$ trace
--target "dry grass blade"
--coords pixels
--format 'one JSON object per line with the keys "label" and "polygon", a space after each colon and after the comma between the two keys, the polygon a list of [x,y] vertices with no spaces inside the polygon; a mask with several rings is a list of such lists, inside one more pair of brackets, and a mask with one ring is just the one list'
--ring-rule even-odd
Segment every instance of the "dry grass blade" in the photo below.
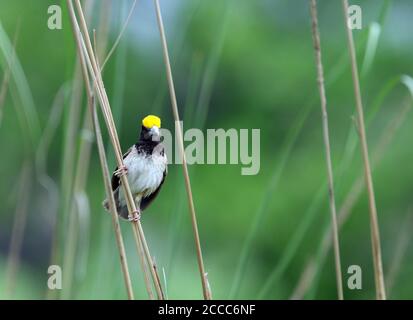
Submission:
{"label": "dry grass blade", "polygon": [[376,205],[371,171],[369,159],[368,148],[366,135],[363,109],[356,58],[353,36],[352,31],[348,24],[348,0],[342,0],[344,19],[347,36],[351,67],[354,91],[356,101],[357,119],[359,130],[364,169],[365,181],[367,189],[369,203],[371,236],[373,259],[375,280],[376,292],[376,299],[385,301],[386,297],[380,243],[380,238],[378,221]]}
{"label": "dry grass blade", "polygon": [[162,45],[163,54],[166,70],[168,84],[173,114],[177,129],[178,146],[182,159],[182,164],[189,206],[191,217],[193,231],[195,240],[195,244],[197,253],[198,265],[202,283],[203,293],[204,299],[208,300],[212,299],[212,296],[204,266],[202,252],[200,242],[196,216],[188,170],[185,155],[183,142],[182,131],[178,109],[172,74],[168,51],[167,43],[163,23],[159,2],[158,0],[154,0],[157,19]]}
{"label": "dry grass blade", "polygon": [[317,76],[320,98],[322,115],[323,135],[327,168],[329,201],[330,205],[331,221],[333,233],[334,252],[335,260],[336,275],[337,291],[339,300],[343,300],[343,290],[339,241],[339,236],[337,222],[336,206],[334,192],[334,185],[332,164],[331,155],[329,133],[327,107],[327,103],[324,82],[323,66],[322,64],[320,39],[318,27],[316,0],[311,0],[310,6],[311,8],[313,42],[315,53],[318,78]]}
{"label": "dry grass blade", "polygon": [[[77,147],[77,137],[80,130],[80,125],[82,110],[82,94],[83,90],[82,71],[79,60],[76,59],[73,76],[71,83],[70,100],[66,116],[63,148],[62,155],[61,178],[60,193],[59,214],[57,217],[57,226],[55,232],[54,241],[52,247],[51,263],[55,264],[62,263],[65,271],[65,276],[63,279],[63,289],[61,292],[61,297],[67,300],[70,296],[72,287],[73,266],[76,253],[77,241],[77,214],[73,208],[75,175]],[[90,18],[94,3],[93,0],[86,3],[86,10],[88,18]],[[51,293],[56,294],[52,290]]]}
{"label": "dry grass blade", "polygon": [[[80,1],[76,0],[75,3],[79,16],[80,22],[80,29],[73,9],[73,5],[71,1],[67,0],[67,2],[71,16],[74,32],[83,35],[84,41],[80,35],[81,43],[78,43],[78,49],[79,51],[83,50],[87,66],[93,80],[104,118],[114,150],[118,167],[123,167],[122,153],[110,106],[101,76],[101,72],[95,58],[83,13],[80,3]],[[140,221],[138,221],[131,224],[135,234],[135,239],[142,242],[145,256],[148,264],[149,264],[152,278],[159,299],[163,299],[163,295],[160,283],[157,280],[156,272],[153,267],[152,258],[149,251]],[[124,175],[120,176],[129,212],[130,214],[136,210],[136,206],[129,185],[127,177]],[[143,272],[145,272],[145,268],[143,268]]]}
{"label": "dry grass blade", "polygon": [[112,222],[114,227],[117,245],[118,247],[123,275],[128,297],[130,300],[134,300],[134,295],[128,267],[127,258],[122,235],[121,232],[118,215],[112,190],[111,191],[110,176],[109,169],[107,165],[107,161],[99,122],[96,110],[93,104],[93,110],[91,110],[93,114],[93,120],[94,130],[96,137],[99,155],[107,198],[110,204],[112,218]]}
{"label": "dry grass blade", "polygon": [[308,289],[308,285],[314,277],[316,270],[316,264],[314,260],[310,259],[307,264],[307,266],[303,273],[302,273],[294,290],[289,300],[301,300],[305,293]]}
{"label": "dry grass blade", "polygon": [[[98,119],[96,112],[94,98],[87,70],[85,58],[81,50],[81,40],[79,32],[78,33],[75,27],[73,30],[77,45],[82,68],[82,72],[86,86],[89,112],[92,118],[93,126],[97,142],[99,155],[107,198],[110,203],[113,224],[115,232],[116,240],[119,251],[122,271],[129,300],[130,299],[134,299],[134,296],[129,271],[126,254],[118,218],[118,213],[117,215],[113,194],[111,190],[109,168],[108,170],[106,155],[104,148],[103,140]],[[75,18],[73,7],[69,2],[69,10],[71,15],[71,19],[76,19]],[[74,21],[72,20],[73,28],[75,25]]]}
{"label": "dry grass blade", "polygon": [[[93,122],[93,126],[98,145],[98,149],[107,198],[109,200],[117,244],[119,250],[121,265],[128,296],[129,299],[134,299],[133,291],[129,273],[125,249],[115,205],[113,194],[111,190],[109,170],[107,164],[106,154],[104,148],[100,127],[95,107],[94,98],[88,74],[86,63],[86,59],[81,48],[81,38],[77,28],[76,29],[77,24],[75,18],[74,10],[71,2],[68,0],[68,5],[72,22],[73,30],[76,41],[82,68],[84,79],[86,85],[89,109]],[[152,292],[148,292],[150,297]]]}

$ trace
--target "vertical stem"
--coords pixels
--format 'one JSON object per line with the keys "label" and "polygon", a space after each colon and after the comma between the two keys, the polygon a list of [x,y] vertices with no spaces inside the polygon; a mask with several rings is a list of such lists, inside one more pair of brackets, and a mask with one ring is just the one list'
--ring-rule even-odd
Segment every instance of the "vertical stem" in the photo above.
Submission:
{"label": "vertical stem", "polygon": [[109,199],[110,204],[112,219],[113,226],[115,231],[116,240],[119,252],[119,255],[121,263],[122,272],[129,301],[130,300],[134,300],[134,295],[131,281],[129,271],[126,253],[119,223],[118,215],[116,211],[116,207],[114,197],[112,191],[111,191],[109,170],[107,166],[107,161],[100,127],[99,122],[94,104],[92,104],[92,111],[94,129],[98,146],[101,165],[103,177],[105,184],[105,188],[108,201]]}
{"label": "vertical stem", "polygon": [[[81,43],[84,53],[89,71],[93,77],[93,81],[99,100],[101,108],[113,147],[115,151],[116,160],[118,167],[122,167],[123,163],[121,149],[110,106],[101,75],[100,69],[96,61],[84,16],[82,8],[79,0],[75,0],[75,4],[80,18],[80,27],[85,41]],[[140,239],[142,243],[147,261],[157,293],[159,299],[163,299],[163,295],[161,286],[157,280],[156,270],[154,270],[152,260],[146,241],[140,221],[131,223],[133,232],[139,236],[134,239]],[[122,175],[120,178],[124,192],[129,213],[136,211],[136,205],[130,189],[129,183],[126,176]],[[71,13],[75,32],[80,32],[74,12]],[[73,5],[71,1],[67,0],[67,3],[70,9]],[[143,268],[142,272],[145,272],[145,268]],[[138,242],[136,246],[140,246]]]}
{"label": "vertical stem", "polygon": [[94,100],[92,90],[88,76],[85,58],[81,49],[81,41],[79,32],[75,27],[75,17],[72,3],[68,0],[68,4],[70,15],[72,22],[73,31],[77,46],[79,58],[86,87],[89,111],[93,121],[93,126],[97,142],[103,177],[108,200],[110,201],[112,220],[115,232],[116,240],[120,256],[121,266],[128,297],[128,299],[133,300],[134,296],[131,282],[125,249],[120,227],[114,199],[112,191],[111,192],[109,170],[107,166],[107,161],[105,152],[99,123],[94,104]]}
{"label": "vertical stem", "polygon": [[[74,197],[75,160],[77,152],[77,137],[80,127],[79,125],[81,116],[82,96],[83,84],[82,82],[81,67],[78,60],[75,60],[75,64],[73,76],[71,83],[71,90],[70,101],[67,110],[67,116],[65,120],[65,133],[63,147],[63,154],[61,170],[61,182],[59,198],[59,208],[55,223],[51,253],[51,264],[62,264],[64,272],[63,283],[63,287],[60,293],[63,299],[68,299],[71,291],[73,266],[69,265],[74,261],[74,257],[76,253],[77,239],[76,229],[77,223],[77,213],[72,214],[72,205]],[[94,0],[87,2],[87,15],[89,19]],[[55,291],[50,291],[50,297],[55,297]]]}
{"label": "vertical stem", "polygon": [[370,217],[370,222],[371,236],[373,259],[375,280],[376,292],[376,299],[385,301],[386,297],[383,272],[381,252],[378,219],[372,178],[368,150],[362,102],[359,80],[356,57],[352,31],[348,24],[348,0],[342,0],[344,19],[347,36],[353,82],[353,86],[356,103],[357,117],[361,144],[361,148],[364,166],[364,173],[368,196]]}
{"label": "vertical stem", "polygon": [[[319,246],[317,256],[318,260],[317,267],[318,271],[314,269],[314,259],[310,259],[310,261],[305,267],[301,277],[306,279],[305,283],[299,283],[296,288],[301,287],[299,296],[296,289],[294,297],[301,300],[305,293],[308,292],[310,287],[314,288],[316,285],[316,278],[331,247],[332,231],[330,227],[324,234]],[[409,100],[407,102],[399,113],[384,129],[372,153],[372,169],[374,170],[380,162],[385,154],[388,146],[394,137],[397,131],[401,126],[411,108]],[[362,175],[354,181],[341,206],[338,211],[338,225],[339,229],[343,226],[350,216],[353,208],[362,193],[364,186],[364,179]]]}
{"label": "vertical stem", "polygon": [[317,72],[317,79],[320,97],[322,116],[323,136],[325,148],[325,153],[327,169],[329,198],[332,228],[333,232],[334,254],[335,258],[336,278],[338,298],[339,300],[343,300],[343,291],[342,276],[340,256],[339,237],[337,222],[336,206],[334,192],[334,184],[331,155],[331,151],[329,133],[327,107],[327,103],[324,82],[323,66],[321,56],[320,36],[319,36],[317,12],[316,0],[311,0],[310,6],[311,8],[313,42],[316,60]]}
{"label": "vertical stem", "polygon": [[182,156],[182,165],[189,206],[197,254],[198,265],[202,283],[204,299],[208,300],[212,299],[212,296],[204,266],[202,252],[200,242],[196,216],[191,187],[184,149],[181,126],[173,80],[166,39],[160,7],[158,0],[154,0],[158,24],[163,50],[163,54],[166,70],[168,84],[173,114],[176,126],[178,138],[178,144],[179,150]]}

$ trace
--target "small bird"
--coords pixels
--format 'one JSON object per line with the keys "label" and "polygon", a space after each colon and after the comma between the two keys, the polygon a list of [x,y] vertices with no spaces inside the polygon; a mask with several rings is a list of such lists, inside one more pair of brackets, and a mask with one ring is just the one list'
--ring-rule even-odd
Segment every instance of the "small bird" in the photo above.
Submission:
{"label": "small bird", "polygon": [[[130,221],[136,221],[140,219],[141,213],[155,198],[158,195],[167,175],[167,159],[164,146],[161,140],[160,132],[161,122],[159,117],[152,115],[148,115],[142,121],[142,126],[140,136],[138,142],[130,148],[123,156],[123,162],[124,166],[120,168],[117,167],[113,173],[111,183],[117,210],[119,216]],[[130,216],[128,210],[120,177],[125,174],[127,175],[131,191],[134,198],[137,210]],[[104,208],[109,211],[109,202],[106,198],[103,203]]]}

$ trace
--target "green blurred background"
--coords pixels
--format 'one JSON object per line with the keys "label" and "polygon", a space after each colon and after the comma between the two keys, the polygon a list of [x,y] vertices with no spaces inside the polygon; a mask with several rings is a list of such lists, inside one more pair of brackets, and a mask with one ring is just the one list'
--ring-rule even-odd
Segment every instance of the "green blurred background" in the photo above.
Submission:
{"label": "green blurred background", "polygon": [[[186,128],[257,128],[261,130],[261,169],[257,176],[241,176],[241,165],[191,165],[190,172],[205,264],[214,298],[273,299],[303,298],[310,299],[336,299],[336,290],[333,255],[329,250],[324,260],[322,245],[330,220],[326,184],[326,172],[308,1],[266,0],[242,1],[161,0],[179,107]],[[86,101],[83,96],[77,123],[71,122],[75,135],[68,138],[76,52],[65,1],[0,0],[1,43],[0,79],[8,69],[6,35],[11,44],[16,37],[16,57],[12,66],[21,65],[23,73],[12,73],[0,124],[0,298],[43,299],[46,295],[55,218],[60,219],[60,255],[64,256],[68,218],[63,216],[65,197],[76,172],[79,145],[87,133],[82,127]],[[399,79],[413,74],[413,35],[412,31],[413,3],[409,0],[381,1],[350,1],[362,6],[362,30],[354,30],[367,125],[368,142],[374,169],[373,174],[381,235],[384,268],[389,298],[410,299],[413,295],[413,255],[411,250],[413,166],[411,95]],[[337,207],[341,209],[349,194],[356,195],[347,208],[348,216],[340,232],[345,299],[373,299],[375,295],[367,199],[365,191],[354,192],[353,183],[362,177],[362,165],[353,117],[355,109],[341,1],[318,1],[322,54],[325,69],[333,162],[335,174]],[[164,128],[174,128],[153,1],[139,0],[124,35],[105,68],[104,81],[113,108],[122,146],[125,151],[136,139],[142,117],[150,113],[161,115]],[[77,241],[72,288],[69,299],[125,299],[126,295],[110,216],[102,208],[104,189],[97,151],[93,143],[85,193],[81,193],[82,211],[76,225]],[[159,197],[145,213],[142,222],[151,252],[166,279],[168,298],[201,299],[202,292],[181,166],[170,165],[168,178]],[[104,44],[103,29],[108,28],[107,49],[112,46],[132,5],[132,1],[102,1],[93,2],[89,29],[97,29],[98,46]],[[145,299],[146,295],[131,230],[127,222],[121,222],[136,299]],[[10,244],[16,209],[27,213],[21,249],[14,277],[7,270]],[[49,30],[47,8],[53,4],[60,4],[63,15],[63,30]],[[363,284],[362,290],[349,290],[347,268],[351,265],[361,265]],[[45,153],[39,148],[51,115],[57,130],[51,134],[50,147]],[[66,141],[74,142],[74,152],[66,155],[74,164],[72,169],[64,160]],[[110,163],[114,168],[113,149],[107,147]],[[43,155],[48,163],[39,170],[39,160]],[[24,167],[28,169],[26,178],[21,178]],[[26,187],[19,189],[21,179]]]}

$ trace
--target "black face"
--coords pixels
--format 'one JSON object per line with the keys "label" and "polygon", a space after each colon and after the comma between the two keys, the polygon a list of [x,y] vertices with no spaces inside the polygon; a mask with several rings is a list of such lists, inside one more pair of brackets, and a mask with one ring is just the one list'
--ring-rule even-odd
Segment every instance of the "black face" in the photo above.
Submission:
{"label": "black face", "polygon": [[140,136],[140,141],[143,142],[154,142],[152,143],[157,144],[161,141],[160,136],[159,128],[155,127],[155,126],[150,129],[146,128],[147,127],[142,126]]}

